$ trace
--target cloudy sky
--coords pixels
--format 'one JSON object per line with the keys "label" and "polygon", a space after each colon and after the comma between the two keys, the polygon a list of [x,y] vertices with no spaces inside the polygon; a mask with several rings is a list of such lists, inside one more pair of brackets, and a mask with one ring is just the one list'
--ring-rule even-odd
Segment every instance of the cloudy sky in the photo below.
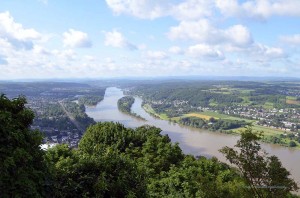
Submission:
{"label": "cloudy sky", "polygon": [[300,0],[0,0],[0,80],[34,78],[90,78],[144,76],[187,76],[191,75],[210,76],[283,76],[300,77]]}

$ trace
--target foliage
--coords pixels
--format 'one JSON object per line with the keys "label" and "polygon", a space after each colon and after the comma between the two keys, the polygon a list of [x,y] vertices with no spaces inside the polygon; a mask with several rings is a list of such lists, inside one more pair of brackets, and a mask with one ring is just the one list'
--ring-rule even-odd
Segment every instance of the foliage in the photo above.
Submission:
{"label": "foliage", "polygon": [[289,146],[292,147],[296,147],[297,145],[294,141],[290,141]]}
{"label": "foliage", "polygon": [[215,120],[215,122],[212,122],[211,127],[214,130],[227,130],[243,127],[247,125],[247,123],[243,120],[233,120],[221,119],[217,119],[219,120]]}
{"label": "foliage", "polygon": [[43,159],[44,152],[39,147],[42,141],[42,135],[37,131],[30,130],[30,126],[32,122],[34,115],[32,111],[25,107],[26,100],[23,96],[12,100],[10,100],[5,96],[1,94],[0,101],[0,131],[1,135],[0,140],[0,187],[1,197],[40,197],[45,196],[47,188],[47,167]]}
{"label": "foliage", "polygon": [[[178,145],[171,143],[169,137],[160,134],[161,130],[155,127],[147,126],[143,126],[135,129],[125,128],[122,124],[116,123],[106,122],[97,124],[88,128],[80,143],[77,151],[71,150],[62,146],[49,150],[48,159],[53,163],[56,170],[55,197],[74,197],[78,196],[113,197],[196,197],[238,197],[249,194],[247,189],[242,188],[244,185],[242,178],[232,169],[227,165],[221,163],[216,159],[208,159],[201,157],[199,160],[192,156],[184,155]],[[66,152],[59,152],[63,150]]]}
{"label": "foliage", "polygon": [[220,150],[230,162],[236,166],[241,172],[248,186],[256,197],[286,197],[290,191],[299,189],[297,185],[293,180],[289,178],[290,174],[282,165],[278,158],[275,156],[267,156],[267,154],[261,150],[260,144],[258,142],[261,138],[262,134],[257,134],[252,132],[252,128],[248,127],[241,135],[241,139],[237,143],[235,146],[240,150],[238,151],[234,150],[233,148],[225,147]]}
{"label": "foliage", "polygon": [[88,116],[85,112],[85,106],[82,104],[78,104],[74,102],[67,102],[65,103],[64,103],[66,110],[72,114],[76,121],[78,121],[80,124],[85,129],[92,124],[95,124],[95,122],[92,118],[88,117]]}
{"label": "foliage", "polygon": [[131,111],[131,107],[133,104],[135,100],[132,96],[125,96],[121,98],[118,101],[118,106],[119,110],[126,113],[130,113]]}
{"label": "foliage", "polygon": [[[172,144],[168,136],[160,135],[160,129],[149,126],[143,126],[135,129],[125,128],[122,124],[116,123],[106,122],[97,124],[88,128],[80,143],[78,151],[70,150],[66,150],[66,154],[61,157],[50,157],[54,162],[56,169],[56,186],[55,191],[57,197],[72,197],[70,196],[123,197],[129,196],[138,197],[251,197],[253,193],[251,189],[247,188],[248,182],[247,177],[254,170],[248,169],[245,173],[245,178],[240,176],[239,172],[220,162],[216,158],[208,159],[201,157],[197,160],[194,156],[184,155],[177,144]],[[267,161],[269,173],[264,174],[264,179],[268,180],[268,185],[277,185],[280,180],[287,186],[294,185],[293,181],[287,178],[287,172],[276,157],[272,156]],[[290,196],[289,191],[297,189],[292,187],[287,189],[279,195],[286,195]],[[251,161],[246,167],[252,166]],[[281,176],[275,176],[277,172]],[[56,154],[52,154],[49,156],[56,156]],[[273,190],[272,193],[279,193]],[[53,149],[48,151],[53,153]]]}
{"label": "foliage", "polygon": [[203,128],[215,130],[229,130],[246,126],[248,124],[243,120],[234,120],[222,119],[218,119],[210,118],[208,122],[205,120],[201,118],[195,117],[184,117],[179,120],[179,123],[190,126],[198,128]]}
{"label": "foliage", "polygon": [[149,190],[150,196],[157,197],[240,197],[244,196],[249,195],[247,191],[242,186],[244,185],[242,179],[231,169],[225,164],[221,163],[215,158],[211,159],[207,159],[203,157],[196,159],[191,156],[185,156],[184,160],[182,160],[179,166],[172,166],[169,172],[161,172],[161,179],[154,180],[153,179],[149,185]]}
{"label": "foliage", "polygon": [[181,118],[179,121],[179,123],[197,128],[207,128],[207,123],[204,119],[195,117],[183,117],[185,118]]}
{"label": "foliage", "polygon": [[50,149],[47,153],[48,160],[53,163],[54,169],[53,173],[55,178],[54,182],[52,195],[55,197],[131,197],[141,197],[145,196],[145,186],[142,172],[138,171],[136,164],[127,157],[110,148],[106,149],[104,153],[94,155],[90,155],[84,152],[72,150],[63,145]]}
{"label": "foliage", "polygon": [[103,100],[104,96],[103,96],[104,94],[104,93],[99,96],[87,95],[89,96],[83,96],[78,99],[78,103],[81,105],[81,104],[85,105],[94,106],[96,105]]}
{"label": "foliage", "polygon": [[135,98],[131,96],[125,96],[121,98],[120,98],[117,103],[118,107],[119,110],[130,115],[142,120],[146,120],[144,118],[137,114],[131,111],[131,108],[135,100]]}

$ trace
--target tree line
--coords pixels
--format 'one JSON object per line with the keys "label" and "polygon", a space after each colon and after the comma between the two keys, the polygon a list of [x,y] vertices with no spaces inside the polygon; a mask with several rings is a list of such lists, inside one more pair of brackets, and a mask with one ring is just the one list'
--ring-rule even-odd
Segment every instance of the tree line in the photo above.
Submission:
{"label": "tree line", "polygon": [[182,117],[184,118],[180,118],[179,123],[184,125],[191,126],[197,128],[199,128],[210,129],[214,131],[219,130],[228,130],[244,127],[249,124],[246,121],[242,120],[237,120],[221,119],[217,119],[211,118],[208,120],[207,121],[201,118],[195,117]]}

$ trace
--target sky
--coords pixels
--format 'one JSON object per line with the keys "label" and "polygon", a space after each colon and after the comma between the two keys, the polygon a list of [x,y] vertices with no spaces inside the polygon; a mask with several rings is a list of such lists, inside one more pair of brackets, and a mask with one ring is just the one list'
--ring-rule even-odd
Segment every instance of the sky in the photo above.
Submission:
{"label": "sky", "polygon": [[93,78],[126,77],[191,76],[267,76],[300,77],[300,0],[0,0],[0,80],[27,79]]}

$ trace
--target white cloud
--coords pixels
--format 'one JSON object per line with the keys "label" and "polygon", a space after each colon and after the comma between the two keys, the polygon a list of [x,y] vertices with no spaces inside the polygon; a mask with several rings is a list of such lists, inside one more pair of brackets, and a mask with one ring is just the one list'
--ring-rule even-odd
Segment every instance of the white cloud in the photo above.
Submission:
{"label": "white cloud", "polygon": [[300,0],[246,0],[242,1],[234,0],[188,0],[175,2],[171,0],[106,0],[107,5],[108,5],[116,15],[125,14],[144,19],[153,19],[166,16],[170,16],[182,21],[193,20],[197,20],[214,15],[215,10],[218,9],[222,15],[230,17],[244,17],[262,19],[266,19],[274,15],[285,16],[300,16],[299,7],[300,9]]}
{"label": "white cloud", "polygon": [[258,44],[253,45],[253,47],[249,50],[251,50],[250,54],[251,53],[253,57],[262,60],[266,60],[268,61],[274,59],[282,58],[286,57],[286,55],[283,50],[283,49],[276,47],[272,47],[257,43]]}
{"label": "white cloud", "polygon": [[196,44],[198,45],[190,46],[188,49],[186,53],[186,54],[196,58],[202,58],[208,60],[220,60],[224,59],[224,54],[219,50],[212,47],[208,45],[202,44]]}
{"label": "white cloud", "polygon": [[126,14],[145,19],[152,19],[167,15],[166,14],[166,11],[169,6],[169,0],[163,0],[165,1],[157,0],[106,0],[107,5],[112,9],[114,13],[118,15],[121,14]]}
{"label": "white cloud", "polygon": [[35,45],[33,48],[33,52],[36,54],[45,55],[51,55],[52,53],[50,51],[43,47],[39,45]]}
{"label": "white cloud", "polygon": [[126,48],[132,50],[134,50],[138,48],[133,44],[128,41],[121,33],[115,30],[111,31],[113,32],[105,32],[105,39],[104,43],[106,46],[110,46],[118,48]]}
{"label": "white cloud", "polygon": [[217,29],[216,27],[212,26],[210,22],[205,19],[195,21],[183,21],[177,26],[171,27],[169,32],[168,37],[173,40],[178,39],[188,39],[203,43],[213,44],[228,43],[241,47],[246,46],[252,43],[252,37],[250,32],[245,26],[239,25],[232,26],[227,29]]}
{"label": "white cloud", "polygon": [[32,49],[33,45],[33,42],[38,40],[41,39],[42,35],[38,32],[35,30],[31,28],[24,28],[22,24],[18,23],[15,22],[13,18],[10,14],[9,12],[2,12],[4,13],[0,13],[0,38],[1,40],[5,40],[13,46],[18,49]]}
{"label": "white cloud", "polygon": [[147,51],[147,52],[146,56],[150,59],[160,60],[168,58],[167,54],[165,52],[161,51]]}
{"label": "white cloud", "polygon": [[177,19],[182,20],[196,20],[207,16],[211,16],[212,15],[213,1],[209,0],[187,0],[183,2],[173,6],[170,14],[171,15]]}
{"label": "white cloud", "polygon": [[92,44],[88,37],[87,33],[86,33],[72,29],[69,29],[68,32],[64,32],[63,35],[64,40],[63,38],[64,47],[81,48],[88,48],[92,46]]}
{"label": "white cloud", "polygon": [[215,3],[217,8],[219,8],[222,14],[226,16],[238,15],[238,14],[240,10],[239,5],[237,0],[216,0]]}
{"label": "white cloud", "polygon": [[175,54],[182,54],[185,52],[178,46],[173,46],[169,48],[169,52]]}
{"label": "white cloud", "polygon": [[231,42],[237,46],[247,46],[253,42],[251,34],[248,29],[244,26],[240,25],[235,25],[225,30],[221,30],[220,33],[221,35],[223,32],[225,40]]}
{"label": "white cloud", "polygon": [[147,49],[147,45],[145,44],[140,44],[136,47],[138,48],[136,49],[143,50]]}
{"label": "white cloud", "polygon": [[280,41],[281,40],[292,45],[300,45],[300,34],[294,34],[296,35],[282,36],[280,37]]}
{"label": "white cloud", "polygon": [[170,28],[170,30],[168,34],[168,37],[173,40],[178,39],[189,39],[198,41],[203,42],[212,42],[214,41],[213,37],[217,36],[217,33],[211,25],[209,21],[205,19],[201,19],[203,20],[195,21],[182,21],[178,26],[174,26]]}
{"label": "white cloud", "polygon": [[299,8],[300,8],[300,0],[247,0],[240,3],[236,0],[216,0],[216,7],[220,9],[220,12],[226,16],[249,17],[249,18],[266,19],[274,15],[283,16],[300,16]]}
{"label": "white cloud", "polygon": [[166,16],[170,16],[175,18],[179,20],[193,20],[212,15],[212,10],[214,3],[210,0],[193,0],[179,1],[178,3],[174,3],[174,1],[170,0],[111,0],[106,0],[107,5],[111,8],[114,13],[118,15],[125,14],[133,16],[144,19],[153,19]]}
{"label": "white cloud", "polygon": [[76,59],[77,57],[77,53],[72,49],[67,49],[65,50],[61,50],[63,51],[57,50],[53,50],[51,53],[55,55],[61,59],[61,60],[68,61],[72,61]]}
{"label": "white cloud", "polygon": [[85,55],[84,58],[88,61],[93,62],[97,59],[93,56],[89,55]]}
{"label": "white cloud", "polygon": [[219,10],[222,15],[229,17],[255,18],[264,20],[272,16],[300,16],[299,7],[300,9],[300,0],[245,0],[241,1],[237,0],[187,0],[183,1],[161,0],[106,0],[107,4],[116,15],[125,14],[144,19],[153,19],[161,17],[170,16],[181,21],[196,20],[202,19],[206,17],[210,17],[214,15],[216,10]]}
{"label": "white cloud", "polygon": [[0,50],[0,52],[6,52],[11,50],[15,47],[10,43],[9,43],[7,39],[3,38],[0,37],[0,47],[1,45]]}

